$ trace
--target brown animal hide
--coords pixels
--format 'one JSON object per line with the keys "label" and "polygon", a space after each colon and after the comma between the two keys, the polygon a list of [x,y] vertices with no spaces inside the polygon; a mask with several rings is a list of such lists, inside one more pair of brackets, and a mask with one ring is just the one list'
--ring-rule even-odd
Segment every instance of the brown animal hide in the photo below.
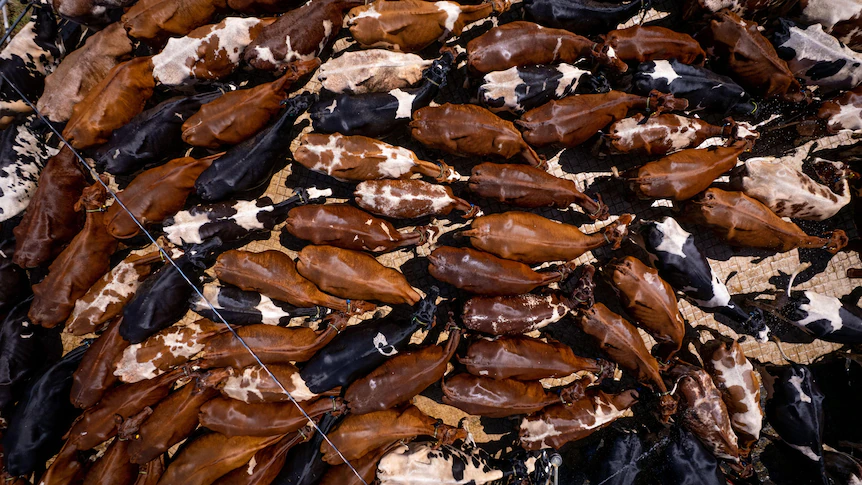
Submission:
{"label": "brown animal hide", "polygon": [[835,254],[848,244],[848,238],[843,230],[835,230],[827,237],[808,236],[794,223],[785,221],[776,215],[765,205],[741,192],[730,192],[712,187],[685,206],[684,216],[695,223],[709,227],[731,244],[735,246],[767,249],[779,252],[786,252],[796,248],[820,248]]}
{"label": "brown animal hide", "polygon": [[455,329],[450,334],[444,345],[430,345],[415,351],[400,352],[368,375],[351,383],[345,393],[345,398],[352,414],[362,414],[389,409],[408,401],[442,378],[452,357],[457,349],[462,331]]}
{"label": "brown animal hide", "polygon": [[576,268],[573,263],[564,264],[549,272],[537,273],[525,264],[500,258],[488,253],[467,248],[460,248],[441,246],[433,251],[428,257],[430,274],[437,279],[474,294],[493,296],[518,295],[530,292],[537,287],[564,280]]}
{"label": "brown animal hide", "polygon": [[342,312],[356,312],[361,313],[373,309],[375,305],[362,301],[349,301],[324,293],[313,283],[298,273],[294,261],[287,255],[279,251],[269,250],[258,253],[236,250],[232,250],[219,255],[214,270],[220,281],[237,286],[246,291],[256,291],[277,300],[285,301],[298,307],[324,306]]}
{"label": "brown animal hide", "polygon": [[667,361],[680,349],[685,331],[685,322],[679,311],[677,299],[673,288],[659,276],[657,270],[647,266],[636,258],[629,256],[621,260],[614,260],[606,268],[610,272],[609,277],[620,298],[620,302],[627,313],[659,343],[657,354],[662,360]]}
{"label": "brown animal hide", "polygon": [[384,266],[373,257],[365,253],[329,246],[307,245],[299,252],[296,268],[298,273],[311,281],[323,291],[346,299],[373,300],[391,304],[406,304],[413,305],[421,299],[421,295],[409,284],[404,276],[397,270]]}
{"label": "brown animal hide", "polygon": [[577,372],[586,371],[603,375],[613,371],[613,365],[605,360],[585,358],[575,355],[569,346],[556,342],[548,342],[525,336],[507,336],[492,340],[484,339],[476,340],[470,344],[464,357],[457,358],[470,374],[497,379],[515,379],[525,381],[536,381],[546,378],[562,378]]}
{"label": "brown animal hide", "polygon": [[599,196],[595,200],[581,192],[573,181],[554,176],[543,170],[525,165],[484,163],[473,167],[469,182],[469,189],[480,196],[515,206],[529,208],[547,207],[566,208],[573,204],[580,205],[592,220],[606,220],[610,211]]}
{"label": "brown animal hide", "polygon": [[287,66],[288,72],[276,81],[262,84],[253,88],[227,92],[215,100],[201,106],[200,110],[185,121],[182,126],[182,138],[188,145],[215,149],[222,145],[234,145],[243,142],[264,128],[271,118],[283,108],[282,102],[287,98],[287,92],[294,83],[316,69],[321,64],[317,58],[306,61],[296,61]]}
{"label": "brown animal hide", "polygon": [[594,42],[586,38],[562,29],[546,28],[531,22],[515,21],[494,28],[482,35],[470,41],[467,45],[469,70],[474,73],[485,74],[495,71],[503,71],[512,67],[562,62],[571,64],[583,57],[588,57],[601,63],[622,71],[628,70],[626,64],[620,60],[610,57],[606,46]]}
{"label": "brown animal hide", "polygon": [[629,214],[624,214],[597,233],[586,235],[573,225],[562,224],[531,213],[515,211],[478,217],[472,221],[470,230],[461,232],[461,236],[468,238],[474,247],[504,258],[530,264],[554,261],[567,261],[576,259],[588,251],[607,245],[616,250],[628,235],[628,226],[634,218]]}
{"label": "brown animal hide", "polygon": [[506,121],[484,108],[475,105],[447,103],[441,106],[425,107],[418,110],[413,114],[413,119],[409,124],[413,138],[427,146],[460,156],[485,156],[494,155],[509,159],[519,154],[531,165],[541,168],[545,168],[545,162],[524,140],[512,122]]}
{"label": "brown animal hide", "polygon": [[702,65],[706,57],[705,53],[698,42],[691,36],[658,26],[636,26],[618,30],[614,30],[603,36],[604,44],[609,47],[608,56],[612,58],[617,58],[623,61],[639,63],[656,60],[674,59],[685,64],[695,64]]}
{"label": "brown animal hide", "polygon": [[80,163],[69,147],[64,146],[58,154],[49,159],[39,178],[36,189],[20,223],[13,230],[16,243],[13,262],[23,268],[34,268],[49,261],[60,253],[65,245],[74,238],[83,225],[85,219],[84,214],[75,210],[75,204],[80,198],[84,189],[88,184]]}
{"label": "brown animal hide", "polygon": [[444,41],[451,37],[460,35],[465,25],[482,19],[488,16],[496,9],[490,2],[477,5],[460,5],[454,2],[428,2],[421,0],[376,0],[369,4],[353,8],[347,15],[346,23],[357,42],[364,47],[380,47],[403,52],[417,52],[437,41]]}
{"label": "brown animal hide", "polygon": [[342,27],[344,11],[363,4],[360,0],[312,0],[306,4],[283,15],[274,23],[263,30],[246,49],[243,55],[243,60],[256,69],[267,70],[276,70],[295,60],[307,60],[317,57],[321,52],[338,33]]}
{"label": "brown animal hide", "polygon": [[295,237],[307,240],[316,245],[329,245],[347,249],[375,252],[389,252],[401,247],[423,244],[431,228],[420,226],[409,232],[400,232],[389,222],[347,204],[310,204],[292,208],[283,230],[288,232]]}
{"label": "brown animal hide", "polygon": [[647,97],[639,96],[618,91],[611,91],[607,93],[574,95],[563,99],[551,101],[522,115],[515,123],[523,132],[524,139],[530,144],[536,146],[543,146],[556,143],[568,147],[572,147],[582,144],[606,126],[627,116],[630,109],[645,110],[651,109],[658,113],[668,111],[685,109],[688,105],[687,101],[654,91]]}
{"label": "brown animal hide", "polygon": [[66,320],[74,307],[76,301],[84,295],[90,287],[109,270],[110,257],[116,249],[118,242],[105,230],[105,214],[102,210],[106,196],[106,189],[98,182],[84,190],[80,200],[73,206],[77,212],[86,211],[86,221],[83,228],[49,267],[49,273],[42,282],[33,286],[34,299],[29,310],[28,316],[34,324],[50,328]]}
{"label": "brown animal hide", "polygon": [[59,123],[69,120],[72,115],[74,106],[83,101],[89,92],[101,81],[105,79],[111,69],[131,55],[132,43],[120,22],[115,22],[88,38],[84,46],[69,53],[63,59],[53,72],[45,78],[45,90],[36,103],[37,108],[51,121]]}
{"label": "brown animal hide", "polygon": [[[221,154],[199,159],[189,157],[177,158],[163,165],[147,170],[136,176],[126,188],[116,195],[142,225],[158,223],[182,209],[187,198],[194,189],[194,185],[199,175],[211,165]],[[108,208],[105,218],[108,232],[117,239],[127,239],[141,234],[141,230],[129,214],[117,202]]]}
{"label": "brown animal hide", "polygon": [[146,103],[152,95],[155,82],[153,75],[152,57],[138,57],[119,64],[112,68],[104,79],[94,86],[83,100],[75,105],[70,118],[63,131],[63,135],[75,149],[84,149],[105,143],[112,132],[126,124],[135,116],[142,112]]}

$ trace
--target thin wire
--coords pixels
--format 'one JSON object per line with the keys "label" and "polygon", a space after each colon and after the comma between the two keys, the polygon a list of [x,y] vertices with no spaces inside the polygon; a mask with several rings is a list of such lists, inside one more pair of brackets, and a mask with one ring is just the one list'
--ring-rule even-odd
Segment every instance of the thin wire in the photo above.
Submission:
{"label": "thin wire", "polygon": [[[73,153],[96,181],[98,181],[130,217],[151,242],[182,277],[200,298],[205,302],[231,333],[235,337],[280,389],[299,410],[314,428],[333,449],[357,477],[363,485],[368,485],[362,476],[318,426],[317,424],[298,402],[232,327],[209,300],[203,294],[191,280],[170,257],[168,253],[158,244],[150,232],[145,228],[111,188],[102,180],[99,173],[87,163],[85,159],[54,126],[21,91],[18,87],[7,78],[5,73],[0,70],[0,75],[17,93],[21,98],[50,129]],[[23,18],[23,13],[16,21],[6,34],[5,39]]]}

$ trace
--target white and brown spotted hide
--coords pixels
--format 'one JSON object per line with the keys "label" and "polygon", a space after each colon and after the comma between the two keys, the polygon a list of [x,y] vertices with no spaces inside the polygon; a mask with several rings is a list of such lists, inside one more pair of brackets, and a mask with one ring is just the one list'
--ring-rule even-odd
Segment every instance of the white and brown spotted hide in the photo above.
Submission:
{"label": "white and brown spotted hide", "polygon": [[326,90],[336,93],[360,94],[374,92],[388,92],[398,88],[405,88],[417,84],[422,78],[422,73],[433,61],[423,59],[417,55],[396,52],[380,49],[371,49],[347,52],[336,58],[329,60],[321,66],[318,77]]}
{"label": "white and brown spotted hide", "polygon": [[264,27],[274,22],[274,18],[259,19],[255,18],[227,17],[217,24],[207,25],[196,29],[184,37],[170,39],[162,51],[153,57],[154,70],[153,75],[158,83],[171,86],[183,84],[196,79],[218,79],[232,73],[239,64],[245,49],[255,38]]}
{"label": "white and brown spotted hide", "polygon": [[505,475],[503,471],[492,468],[478,456],[450,446],[442,446],[436,447],[429,443],[414,443],[400,444],[381,459],[377,468],[377,477],[382,485],[404,485],[422,483],[433,483],[439,485],[481,485],[501,480]]}
{"label": "white and brown spotted hide", "polygon": [[[766,157],[748,159],[740,171],[741,176],[737,182],[745,194],[760,201],[781,217],[788,217],[798,219],[822,221],[833,216],[850,201],[851,196],[848,183],[846,179],[840,181],[840,193],[833,192],[830,188],[817,182],[794,166],[791,159],[777,159]],[[817,159],[821,162],[828,162]]]}

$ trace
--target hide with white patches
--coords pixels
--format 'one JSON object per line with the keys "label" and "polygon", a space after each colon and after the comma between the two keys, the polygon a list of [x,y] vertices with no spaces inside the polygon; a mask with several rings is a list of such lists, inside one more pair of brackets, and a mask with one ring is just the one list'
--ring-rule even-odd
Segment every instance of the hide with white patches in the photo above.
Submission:
{"label": "hide with white patches", "polygon": [[825,120],[827,128],[830,133],[837,133],[843,130],[851,130],[856,131],[862,129],[862,87],[858,87],[846,92],[835,98],[823,103],[817,113],[817,118]]}
{"label": "hide with white patches", "polygon": [[[837,183],[838,191],[834,192],[830,187],[819,183],[792,165],[792,161],[767,157],[765,158],[751,158],[745,161],[743,166],[734,172],[732,179],[735,186],[739,188],[748,196],[756,199],[768,207],[778,216],[799,219],[821,221],[833,216],[850,202],[851,197],[849,184],[845,176]],[[832,163],[821,159],[815,159],[815,163]]]}
{"label": "hide with white patches", "polygon": [[222,317],[233,325],[240,325],[261,324],[287,326],[292,319],[305,316],[316,318],[326,315],[330,310],[323,307],[299,308],[282,301],[271,299],[261,293],[246,291],[229,286],[206,285],[203,290],[203,294],[209,303],[199,297],[193,298],[191,305],[192,310],[205,318],[218,320],[219,318],[209,305],[211,303]]}
{"label": "hide with white patches", "polygon": [[77,301],[66,323],[65,331],[77,335],[83,335],[97,330],[120,314],[124,306],[135,294],[140,284],[151,272],[151,266],[161,260],[161,254],[157,252],[144,255],[131,254],[104,275]]}
{"label": "hide with white patches", "polygon": [[268,196],[252,201],[232,201],[206,205],[199,205],[179,212],[165,219],[163,226],[167,239],[172,243],[179,246],[200,243],[207,239],[217,236],[225,242],[237,241],[253,234],[270,230],[288,216],[290,209],[299,204],[304,204],[330,194],[332,190],[326,189],[313,194],[317,197],[312,197],[307,189],[295,188],[295,195],[275,204]]}
{"label": "hide with white patches", "polygon": [[374,92],[385,92],[400,88],[406,88],[417,84],[422,78],[422,72],[434,61],[426,60],[414,54],[399,53],[381,49],[369,49],[371,50],[350,51],[328,61],[321,66],[317,77],[325,89],[334,93],[360,94]]}
{"label": "hide with white patches", "polygon": [[715,110],[720,113],[732,113],[742,115],[753,113],[756,109],[755,104],[751,102],[750,97],[743,89],[730,78],[716,74],[702,67],[686,65],[675,60],[658,60],[641,63],[638,67],[633,80],[636,91],[646,93],[655,90],[672,94],[677,97],[686,99],[689,103],[688,110],[705,109]]}
{"label": "hide with white patches", "polygon": [[854,88],[862,82],[862,55],[848,48],[834,37],[826,33],[821,25],[815,24],[803,29],[784,19],[780,19],[780,26],[774,35],[774,41],[778,55],[787,62],[789,68],[796,77],[804,79],[806,84],[819,86],[825,90],[845,90]]}
{"label": "hide with white patches", "polygon": [[668,217],[661,221],[643,221],[638,230],[638,236],[634,239],[647,253],[651,262],[658,270],[661,277],[705,311],[721,313],[744,327],[744,332],[753,335],[761,342],[766,342],[769,331],[760,312],[746,313],[732,300],[727,288],[713,271],[708,261],[695,245],[693,236],[681,228],[674,218]]}
{"label": "hide with white patches", "polygon": [[638,399],[638,393],[632,389],[616,394],[608,394],[599,390],[590,390],[585,397],[568,405],[560,403],[547,408],[536,415],[524,418],[520,423],[519,434],[522,447],[528,450],[537,450],[550,447],[558,449],[568,442],[580,440],[609,425],[624,414]]}
{"label": "hide with white patches", "polygon": [[560,99],[573,93],[600,93],[610,91],[610,85],[604,77],[565,63],[552,66],[537,65],[535,66],[513,67],[503,71],[492,72],[485,75],[479,89],[478,97],[482,103],[492,111],[497,112],[506,111],[516,114],[520,114],[554,99]]}
{"label": "hide with white patches", "polygon": [[788,302],[781,308],[780,312],[786,319],[814,337],[825,341],[848,345],[854,345],[862,343],[862,310],[857,306],[847,305],[837,298],[808,290],[791,292]]}
{"label": "hide with white patches", "polygon": [[859,49],[862,45],[862,5],[856,0],[804,0],[800,2],[802,7],[801,18],[807,23],[818,23],[822,25],[824,30],[852,49]]}
{"label": "hide with white patches", "polygon": [[200,27],[184,37],[170,39],[161,52],[152,57],[154,67],[153,77],[161,85],[174,86],[198,80],[208,80],[219,79],[232,73],[239,64],[242,54],[246,48],[265,27],[273,23],[276,19],[268,18],[261,19],[255,18],[227,17],[217,24]]}
{"label": "hide with white patches", "polygon": [[[45,77],[52,72],[65,54],[65,48],[60,37],[57,20],[51,8],[46,4],[36,4],[34,19],[25,24],[11,39],[0,53],[0,71],[5,79],[0,79],[0,116],[12,116],[31,113],[32,109],[22,100],[22,95],[34,104],[43,93],[45,85]],[[9,124],[1,123],[0,128],[5,128]],[[16,87],[21,90],[21,94],[16,91]]]}
{"label": "hide with white patches", "polygon": [[698,118],[690,118],[667,113],[647,117],[639,112],[632,117],[620,120],[610,125],[603,139],[612,154],[621,153],[656,155],[662,155],[684,149],[697,147],[710,137],[735,137],[736,125],[731,120],[722,126],[712,125]]}
{"label": "hide with white patches", "polygon": [[283,161],[291,141],[289,132],[297,118],[306,110],[313,100],[314,95],[300,94],[288,100],[284,113],[271,125],[253,137],[240,144],[233,147],[220,157],[206,170],[199,176],[195,183],[195,191],[203,200],[211,202],[225,199],[229,197],[251,191],[268,182]]}
{"label": "hide with white patches", "polygon": [[430,328],[435,324],[436,300],[438,293],[437,287],[431,287],[426,297],[418,303],[410,321],[391,316],[382,320],[367,321],[359,325],[348,327],[329,344],[308,361],[300,372],[301,377],[313,393],[322,393],[339,386],[346,386],[358,378],[367,374],[384,363],[389,358],[404,350],[411,337],[417,330]]}
{"label": "hide with white patches", "polygon": [[329,135],[311,133],[301,136],[299,147],[293,153],[295,160],[310,170],[329,175],[338,180],[345,181],[357,181],[387,179],[401,179],[410,178],[415,174],[421,174],[432,178],[441,183],[453,182],[460,179],[460,175],[449,166],[441,161],[436,163],[421,160],[410,150],[363,136],[344,136],[338,133]]}
{"label": "hide with white patches", "polygon": [[482,212],[478,207],[465,200],[455,196],[449,186],[431,184],[418,180],[406,179],[408,180],[375,180],[365,181],[358,184],[354,192],[354,197],[357,205],[374,214],[392,218],[409,219],[431,215],[448,215],[454,210],[464,211],[463,218],[468,219]]}
{"label": "hide with white patches", "polygon": [[716,457],[736,464],[740,463],[738,439],[733,430],[728,411],[721,394],[706,371],[683,363],[678,363],[667,373],[668,381],[678,389],[680,398],[680,423],[694,434]]}
{"label": "hide with white patches", "polygon": [[275,70],[282,69],[284,65],[296,60],[309,60],[319,56],[339,32],[342,26],[344,12],[363,3],[357,0],[311,0],[306,4],[279,17],[275,22],[263,29],[259,36],[251,43],[243,54],[243,60],[256,69],[267,70]]}
{"label": "hide with white patches", "polygon": [[735,341],[725,342],[718,340],[712,340],[705,345],[701,353],[704,358],[704,366],[711,376],[727,408],[731,425],[737,436],[741,455],[745,457],[759,439],[763,418],[763,411],[760,404],[760,389],[761,383],[759,375],[755,372],[751,363],[746,357],[740,345]]}
{"label": "hide with white patches", "polygon": [[823,456],[822,441],[825,415],[823,407],[824,395],[820,390],[810,369],[803,365],[792,363],[788,366],[767,368],[770,377],[763,376],[767,392],[766,415],[770,424],[787,445],[799,452],[798,458],[812,461],[823,471]]}
{"label": "hide with white patches", "polygon": [[122,382],[131,383],[152,379],[188,361],[193,356],[201,351],[206,340],[219,333],[228,330],[223,324],[204,319],[200,319],[194,322],[182,325],[175,325],[161,331],[141,343],[129,345],[122,354],[116,357],[113,364],[113,372]]}
{"label": "hide with white patches", "polygon": [[445,52],[440,59],[436,60],[423,73],[423,82],[416,88],[397,88],[386,93],[342,94],[332,99],[320,100],[309,109],[314,131],[326,133],[339,133],[345,135],[356,135],[377,136],[389,133],[410,121],[414,111],[428,105],[444,86],[454,58],[451,52]]}
{"label": "hide with white patches", "polygon": [[419,482],[436,483],[442,485],[481,485],[495,483],[509,477],[517,478],[533,472],[534,468],[523,463],[515,464],[489,458],[477,452],[469,452],[450,446],[437,447],[430,443],[414,442],[399,445],[383,457],[377,467],[377,477],[382,485],[407,485]]}
{"label": "hide with white patches", "polygon": [[609,124],[624,118],[632,110],[653,111],[657,113],[685,109],[689,104],[686,100],[655,91],[649,91],[646,97],[614,90],[607,93],[578,95],[552,101],[523,114],[516,124],[523,132],[524,139],[533,146],[541,146],[559,144],[568,147],[573,147],[584,143]]}
{"label": "hide with white patches", "polygon": [[451,37],[460,35],[465,25],[483,19],[496,10],[503,10],[507,6],[498,0],[496,6],[486,2],[478,5],[463,5],[448,1],[429,2],[421,0],[376,0],[368,4],[354,8],[347,14],[346,23],[357,42],[364,47],[380,47],[403,52],[417,52],[437,41],[446,41]]}
{"label": "hide with white patches", "polygon": [[0,136],[0,222],[6,221],[22,213],[28,206],[31,198],[36,191],[37,183],[42,170],[49,158],[57,154],[58,150],[47,145],[42,136],[33,130],[33,125],[38,122],[36,115],[31,115],[26,122],[3,130]]}
{"label": "hide with white patches", "polygon": [[[257,364],[238,369],[227,367],[228,375],[218,386],[223,396],[247,403],[281,402],[290,401],[288,393],[298,402],[308,401],[316,398],[319,394],[311,392],[293,364],[272,364],[265,367]],[[275,379],[270,376],[270,372]]]}

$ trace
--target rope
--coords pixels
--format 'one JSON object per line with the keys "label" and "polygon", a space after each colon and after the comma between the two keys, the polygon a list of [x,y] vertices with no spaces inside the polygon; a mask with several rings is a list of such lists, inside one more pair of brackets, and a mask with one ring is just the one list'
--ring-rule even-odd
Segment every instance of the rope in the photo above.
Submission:
{"label": "rope", "polygon": [[[116,194],[100,177],[98,172],[88,164],[86,160],[36,107],[12,81],[8,78],[4,72],[0,71],[0,77],[13,88],[20,97],[63,143],[70,149],[81,164],[97,182],[101,184],[120,206],[129,216],[157,249],[164,259],[181,275],[183,279],[206,304],[257,363],[276,384],[279,388],[299,410],[312,426],[335,451],[363,485],[369,485],[362,476],[320,428],[317,424],[269,369],[220,313],[213,304],[197,287],[170,257],[163,247],[159,245],[154,237],[135,216]],[[25,15],[22,13],[0,42],[1,43],[7,38]],[[31,2],[28,6],[34,6]],[[23,11],[26,13],[28,7]]]}

